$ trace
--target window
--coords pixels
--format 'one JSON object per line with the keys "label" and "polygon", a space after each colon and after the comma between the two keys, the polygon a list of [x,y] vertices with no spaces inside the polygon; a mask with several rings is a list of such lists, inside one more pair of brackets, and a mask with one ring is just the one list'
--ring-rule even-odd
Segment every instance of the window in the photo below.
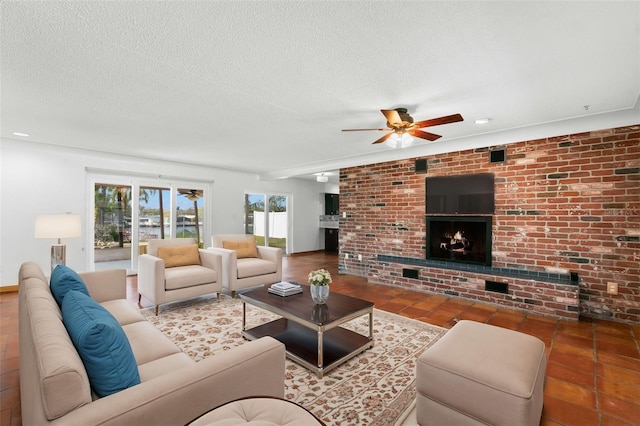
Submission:
{"label": "window", "polygon": [[289,229],[289,216],[288,207],[289,197],[286,195],[264,194],[256,193],[245,193],[245,212],[244,223],[245,233],[255,235],[258,245],[282,248],[284,254],[288,253]]}
{"label": "window", "polygon": [[176,219],[176,234],[177,238],[195,238],[201,248],[204,248],[202,221],[201,217],[204,217],[203,204],[203,191],[199,189],[186,189],[182,188],[178,190],[178,201]]}
{"label": "window", "polygon": [[140,253],[147,252],[143,248],[150,239],[167,239],[171,238],[170,215],[171,190],[167,188],[141,186],[139,192],[138,230]]}
{"label": "window", "polygon": [[174,182],[135,175],[121,176],[100,169],[100,174],[88,175],[90,187],[94,194],[92,202],[87,213],[94,216],[88,239],[93,239],[94,250],[88,251],[88,261],[95,270],[118,268],[126,268],[129,274],[136,274],[138,257],[146,253],[148,242],[153,239],[166,239],[184,237],[195,238],[201,247],[205,247],[205,237],[211,228],[211,220],[205,215],[208,210],[207,200],[211,190],[211,182],[178,180]]}

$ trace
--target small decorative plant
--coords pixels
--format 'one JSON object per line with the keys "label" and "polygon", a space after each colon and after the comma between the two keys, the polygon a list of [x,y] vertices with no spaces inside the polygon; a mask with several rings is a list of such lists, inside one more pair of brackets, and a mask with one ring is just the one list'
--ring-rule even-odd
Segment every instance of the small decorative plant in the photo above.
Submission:
{"label": "small decorative plant", "polygon": [[317,286],[325,286],[331,283],[332,281],[330,273],[324,269],[315,270],[310,272],[308,276],[308,280],[309,284]]}

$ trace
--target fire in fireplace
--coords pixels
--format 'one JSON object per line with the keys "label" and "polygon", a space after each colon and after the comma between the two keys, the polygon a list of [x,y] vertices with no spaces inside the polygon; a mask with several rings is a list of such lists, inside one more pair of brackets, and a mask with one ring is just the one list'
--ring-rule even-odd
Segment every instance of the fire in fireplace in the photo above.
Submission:
{"label": "fire in fireplace", "polygon": [[491,266],[491,242],[492,218],[488,216],[426,216],[426,258],[430,259],[460,262]]}

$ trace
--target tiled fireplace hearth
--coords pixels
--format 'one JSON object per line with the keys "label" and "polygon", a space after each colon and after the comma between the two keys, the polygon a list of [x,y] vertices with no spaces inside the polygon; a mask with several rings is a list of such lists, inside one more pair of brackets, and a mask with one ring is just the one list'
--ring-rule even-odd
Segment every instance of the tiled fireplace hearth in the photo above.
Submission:
{"label": "tiled fireplace hearth", "polygon": [[577,277],[568,274],[530,271],[519,269],[493,267],[484,265],[451,261],[433,260],[378,254],[369,275],[374,282],[377,274],[393,277],[396,285],[417,289],[429,288],[432,292],[484,302],[566,319],[579,320],[579,287]]}

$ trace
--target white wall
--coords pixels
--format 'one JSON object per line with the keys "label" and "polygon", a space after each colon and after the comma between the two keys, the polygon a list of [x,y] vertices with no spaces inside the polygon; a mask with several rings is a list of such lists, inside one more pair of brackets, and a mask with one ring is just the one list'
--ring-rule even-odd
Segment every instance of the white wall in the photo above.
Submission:
{"label": "white wall", "polygon": [[319,232],[319,217],[323,212],[320,194],[326,191],[324,185],[306,179],[289,179],[260,182],[256,174],[110,154],[0,138],[0,286],[16,285],[20,264],[28,260],[37,262],[45,273],[49,272],[50,245],[56,241],[35,239],[33,235],[36,215],[70,212],[82,215],[84,238],[64,240],[67,246],[67,265],[77,270],[90,270],[87,251],[93,248],[93,242],[87,237],[93,217],[86,211],[94,192],[88,190],[86,167],[100,169],[170,176],[213,181],[211,207],[210,211],[205,213],[212,224],[211,233],[243,233],[243,211],[245,191],[258,192],[285,193],[291,195],[290,218],[292,224],[291,253],[324,249]]}

